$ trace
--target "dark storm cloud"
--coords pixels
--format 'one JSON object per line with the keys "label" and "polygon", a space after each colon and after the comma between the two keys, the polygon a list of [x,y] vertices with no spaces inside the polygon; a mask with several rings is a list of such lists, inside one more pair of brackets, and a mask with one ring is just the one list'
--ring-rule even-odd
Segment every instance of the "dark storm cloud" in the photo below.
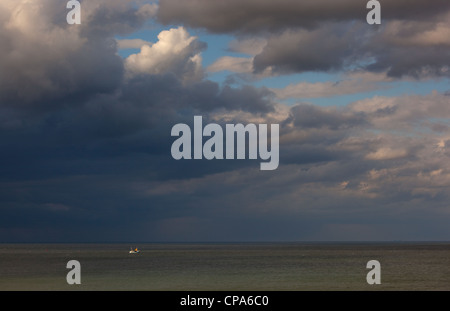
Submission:
{"label": "dark storm cloud", "polygon": [[[139,29],[150,14],[124,1],[84,1],[86,24],[69,28],[60,14],[66,10],[57,5],[60,1],[43,1],[41,6],[34,6],[28,1],[5,0],[8,5],[0,10],[1,29],[0,36],[6,42],[0,46],[0,159],[0,241],[119,241],[263,239],[308,239],[332,237],[338,231],[342,237],[352,237],[338,230],[324,232],[322,226],[347,222],[379,224],[403,222],[408,210],[415,211],[409,220],[429,212],[430,201],[436,215],[445,215],[450,181],[448,137],[439,119],[450,117],[448,97],[441,94],[392,98],[370,98],[339,108],[302,104],[289,107],[276,103],[270,90],[249,86],[233,87],[206,80],[202,73],[200,53],[205,46],[183,28],[174,28],[158,37],[159,42],[141,50],[133,72],[117,54],[114,36]],[[280,123],[280,167],[272,172],[259,171],[259,161],[218,161],[194,160],[176,161],[170,156],[171,126],[180,122],[192,125],[194,115],[202,115],[204,122],[227,123]],[[321,26],[312,19],[305,23],[317,26],[307,30],[284,29],[282,18],[292,4],[295,12],[298,2],[280,2],[282,12],[273,9],[274,2],[258,2],[274,19],[265,30],[278,29],[282,35],[278,38],[269,36],[268,44],[255,61],[259,67],[274,66],[279,72],[300,71],[309,64],[308,70],[332,70],[341,68],[360,50],[358,41],[368,33],[345,23],[331,21]],[[345,20],[356,11],[342,9],[354,1],[327,4]],[[412,31],[397,44],[430,44]],[[387,53],[383,68],[394,61],[392,50],[386,52],[380,47],[376,55]],[[296,44],[301,44],[305,40],[310,47],[303,46],[301,56],[293,56]],[[375,32],[374,36],[383,44],[394,37]],[[232,6],[238,2],[210,3],[205,6]],[[438,43],[445,29],[437,29],[434,38]],[[432,16],[433,6],[423,9],[425,15]],[[247,29],[260,26],[261,20],[254,21]],[[318,11],[318,2],[305,2]],[[436,28],[423,24],[420,32]],[[428,129],[441,129],[441,137]],[[318,40],[330,31],[329,40]],[[255,6],[252,1],[240,5]],[[280,58],[283,46],[286,54]]]}
{"label": "dark storm cloud", "polygon": [[404,46],[400,43],[392,42],[392,45],[385,48],[380,48],[380,43],[386,46],[389,41],[383,42],[375,40],[368,47],[367,53],[372,56],[375,60],[372,64],[366,66],[366,70],[377,72],[387,71],[388,76],[399,78],[403,76],[410,76],[415,78],[428,77],[437,77],[441,76],[450,77],[450,71],[448,65],[450,62],[450,45],[446,43],[428,44],[409,44]]}
{"label": "dark storm cloud", "polygon": [[[240,33],[257,33],[267,31],[279,31],[294,27],[312,28],[318,26],[323,22],[357,20],[364,21],[367,13],[366,5],[367,1],[353,0],[334,1],[322,0],[283,0],[279,1],[265,0],[252,0],[248,1],[232,0],[228,1],[188,0],[183,1],[171,0],[161,0],[159,6],[158,17],[160,21],[167,24],[180,23],[190,27],[204,28],[212,32],[223,33],[235,32]],[[450,9],[448,1],[442,0],[424,1],[393,0],[391,1],[381,1],[383,14],[383,19],[413,20],[423,18],[432,18]]]}
{"label": "dark storm cloud", "polygon": [[[255,89],[249,86],[238,89],[225,88],[221,90],[215,82],[203,81],[185,88],[174,75],[148,75],[134,78],[126,82],[112,94],[99,94],[75,105],[66,105],[64,101],[58,101],[59,109],[33,115],[22,113],[17,107],[16,124],[11,125],[11,120],[4,120],[2,135],[1,147],[4,151],[1,156],[3,161],[2,174],[3,178],[29,178],[51,176],[93,171],[108,171],[107,159],[131,156],[135,154],[154,154],[168,158],[172,139],[170,129],[174,124],[182,122],[192,124],[194,115],[204,115],[207,123],[208,113],[216,111],[244,111],[259,115],[263,115],[273,110],[268,91]],[[185,172],[178,172],[179,177],[190,176]],[[96,164],[89,165],[89,158]]]}
{"label": "dark storm cloud", "polygon": [[269,36],[267,43],[261,53],[255,56],[253,66],[255,73],[262,72],[269,67],[273,73],[287,73],[313,71],[335,72],[354,68],[358,68],[374,72],[387,72],[387,76],[399,78],[403,76],[411,76],[417,78],[433,76],[449,76],[450,44],[448,37],[449,24],[433,23],[410,22],[406,23],[401,22],[383,25],[377,30],[369,29],[365,23],[326,23],[314,30],[288,30],[280,35]]}
{"label": "dark storm cloud", "polygon": [[[347,24],[330,25],[313,31],[300,30],[294,31],[287,31],[279,35],[269,37],[267,44],[261,53],[255,56],[253,64],[255,72],[260,72],[269,67],[276,73],[285,73],[309,71],[335,71],[339,70],[347,65],[358,46],[359,37],[362,35],[353,25]],[[328,40],[324,40],[325,36]]]}
{"label": "dark storm cloud", "polygon": [[[131,100],[138,103],[154,102],[162,110],[183,110],[198,114],[207,113],[222,109],[233,111],[243,111],[258,114],[265,114],[274,110],[274,94],[265,88],[260,89],[247,85],[237,88],[232,88],[228,86],[220,87],[217,83],[206,80],[186,86],[182,86],[179,81],[173,76],[169,75],[163,78],[165,76],[140,76],[125,84],[124,91],[124,100]],[[147,88],[156,82],[155,88]],[[161,79],[165,80],[162,84]]]}
{"label": "dark storm cloud", "polygon": [[[262,116],[273,111],[273,94],[267,90],[246,86],[238,88],[220,87],[217,83],[201,79],[186,82],[183,78],[194,70],[180,72],[171,70],[187,62],[206,46],[194,37],[185,37],[191,42],[183,53],[174,53],[163,59],[166,71],[155,73],[150,66],[128,77],[125,61],[117,55],[115,35],[121,35],[140,28],[149,16],[143,10],[119,1],[104,2],[98,1],[84,3],[84,19],[80,26],[68,26],[65,21],[66,5],[60,7],[53,1],[44,1],[36,6],[27,1],[19,2],[11,1],[0,12],[0,24],[10,26],[1,28],[0,35],[4,42],[0,47],[0,149],[0,214],[0,241],[87,241],[132,239],[140,232],[148,230],[147,224],[154,223],[181,212],[185,209],[182,196],[152,200],[135,192],[134,184],[149,181],[175,179],[188,179],[256,164],[244,161],[215,163],[199,161],[194,163],[173,160],[170,155],[170,147],[173,139],[170,135],[170,128],[178,122],[192,123],[194,115],[203,115],[208,122],[209,114],[217,111],[238,113],[242,112]],[[168,43],[180,44],[176,38]],[[133,229],[124,231],[133,222]],[[153,239],[149,235],[141,239]],[[18,11],[14,15],[9,9]]]}

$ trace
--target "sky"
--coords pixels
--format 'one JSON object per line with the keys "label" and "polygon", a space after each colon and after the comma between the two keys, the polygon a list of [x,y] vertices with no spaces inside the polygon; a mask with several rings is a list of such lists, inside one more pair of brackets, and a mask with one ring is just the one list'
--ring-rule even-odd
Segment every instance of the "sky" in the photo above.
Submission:
{"label": "sky", "polygon": [[[89,0],[81,1],[81,24],[68,25],[66,0],[1,0],[0,11],[0,242],[204,242],[251,241],[450,241],[450,1],[446,0],[381,0],[381,25],[368,25],[366,2],[359,0],[231,0],[227,1],[185,0],[136,1],[120,0]],[[276,170],[260,171],[259,160],[173,160],[171,128],[177,123],[193,124],[194,116],[202,116],[204,124],[279,124],[279,165]]]}

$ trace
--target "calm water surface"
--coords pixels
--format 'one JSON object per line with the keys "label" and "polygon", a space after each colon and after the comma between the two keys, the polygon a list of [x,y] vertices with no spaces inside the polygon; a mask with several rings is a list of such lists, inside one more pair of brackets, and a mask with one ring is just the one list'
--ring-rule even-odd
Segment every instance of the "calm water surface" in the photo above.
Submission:
{"label": "calm water surface", "polygon": [[[241,244],[139,244],[141,254],[129,254],[130,245],[126,244],[0,244],[0,290],[220,290],[370,290],[450,290],[450,243],[370,243],[366,244],[348,243],[342,244],[322,243],[243,243]],[[366,276],[369,271],[366,267],[367,261],[377,259],[381,264],[381,285],[367,285]],[[66,276],[69,271],[66,267],[67,262],[74,259],[81,263],[81,285],[67,285]]]}

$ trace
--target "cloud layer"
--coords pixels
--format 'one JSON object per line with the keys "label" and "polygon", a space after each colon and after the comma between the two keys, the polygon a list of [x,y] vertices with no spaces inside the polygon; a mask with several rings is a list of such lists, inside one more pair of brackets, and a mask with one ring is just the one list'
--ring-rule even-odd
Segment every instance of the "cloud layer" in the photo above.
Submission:
{"label": "cloud layer", "polygon": [[[314,71],[346,71],[361,68],[375,73],[386,72],[389,76],[399,78],[404,76],[415,77],[424,77],[449,76],[450,43],[449,39],[450,27],[448,21],[450,17],[450,7],[448,2],[439,0],[410,2],[401,0],[391,1],[382,4],[382,25],[373,27],[367,24],[365,18],[368,12],[363,2],[356,0],[347,0],[334,3],[328,0],[314,1],[296,1],[290,0],[276,1],[229,1],[222,3],[207,1],[185,1],[181,4],[172,0],[163,0],[160,5],[157,17],[164,23],[181,23],[187,26],[206,29],[211,32],[224,33],[234,33],[244,37],[254,35],[268,42],[252,59],[252,71],[258,74],[270,68],[272,74],[281,74]],[[228,61],[228,70],[236,71],[237,58],[234,62],[223,59],[214,69]]]}
{"label": "cloud layer", "polygon": [[[324,22],[349,21],[349,20],[364,21],[367,14],[366,3],[358,0],[345,0],[337,2],[325,0],[308,0],[304,1],[288,0],[275,1],[265,0],[249,0],[245,1],[233,0],[222,2],[213,2],[206,0],[187,0],[180,3],[176,0],[162,0],[159,7],[158,18],[162,23],[181,23],[187,26],[205,28],[213,32],[224,33],[234,32],[245,33],[258,33],[266,31],[276,32],[285,30],[287,28],[316,28]],[[383,20],[393,20],[412,21],[420,19],[436,19],[450,10],[450,4],[444,0],[435,0],[431,1],[420,0],[412,2],[405,0],[394,0],[382,4]]]}
{"label": "cloud layer", "polygon": [[[403,76],[420,80],[425,77],[446,78],[449,73],[448,1],[392,1],[383,5],[383,26],[370,29],[364,22],[366,10],[357,0],[336,1],[160,1],[159,6],[139,1],[83,1],[83,23],[78,26],[68,26],[65,21],[66,5],[55,0],[44,0],[37,2],[5,0],[0,6],[0,208],[0,241],[94,241],[257,240],[402,239],[444,239],[448,237],[450,170],[449,164],[450,128],[450,97],[441,91],[420,95],[372,96],[342,105],[317,106],[303,101],[287,107],[277,99],[323,97],[376,90]],[[170,157],[171,127],[180,122],[192,125],[194,115],[202,115],[205,123],[280,123],[280,166],[275,172],[259,171],[259,161],[175,161]],[[237,34],[229,49],[250,56],[237,58],[219,58],[208,70],[273,75],[305,71],[340,72],[345,79],[339,83],[302,81],[284,88],[224,85],[208,80],[201,53],[208,49],[201,37],[192,35],[187,26],[204,28],[211,32]],[[181,23],[160,32],[154,43],[145,38],[127,42],[116,38],[140,30],[153,18],[165,23]],[[117,54],[118,44],[141,49],[123,59]]]}

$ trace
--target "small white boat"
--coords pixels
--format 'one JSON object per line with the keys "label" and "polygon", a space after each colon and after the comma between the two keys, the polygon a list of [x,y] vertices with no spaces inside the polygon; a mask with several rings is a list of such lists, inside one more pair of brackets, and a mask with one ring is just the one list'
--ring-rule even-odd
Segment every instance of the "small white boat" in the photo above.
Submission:
{"label": "small white boat", "polygon": [[139,248],[132,249],[131,247],[129,253],[132,254],[136,253],[140,253],[141,252],[137,249]]}

